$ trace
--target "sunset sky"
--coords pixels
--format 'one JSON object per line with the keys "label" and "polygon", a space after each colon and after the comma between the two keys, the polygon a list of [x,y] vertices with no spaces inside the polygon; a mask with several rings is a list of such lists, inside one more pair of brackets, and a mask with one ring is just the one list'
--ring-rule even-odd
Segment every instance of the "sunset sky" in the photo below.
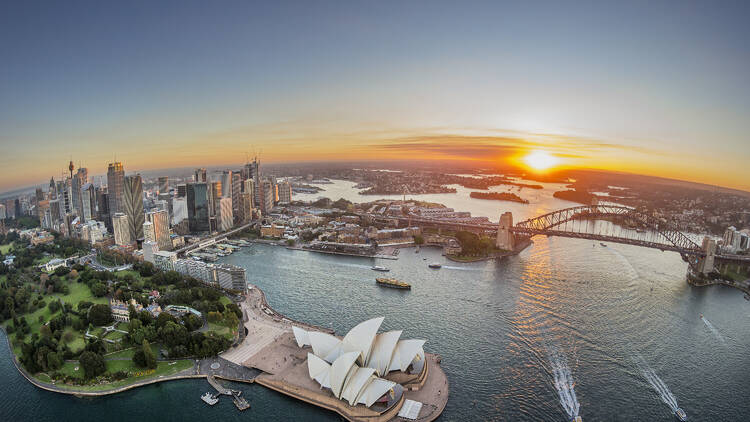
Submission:
{"label": "sunset sky", "polygon": [[750,23],[750,2],[631,1],[553,2],[421,2],[417,1],[337,2],[188,2],[33,2],[3,2],[0,8],[0,192],[58,177],[71,157],[99,175],[116,154],[129,171],[175,167],[228,165],[243,162],[247,153],[260,153],[263,161],[435,158],[503,161],[537,149],[556,155],[561,166],[600,168],[677,178],[750,190]]}

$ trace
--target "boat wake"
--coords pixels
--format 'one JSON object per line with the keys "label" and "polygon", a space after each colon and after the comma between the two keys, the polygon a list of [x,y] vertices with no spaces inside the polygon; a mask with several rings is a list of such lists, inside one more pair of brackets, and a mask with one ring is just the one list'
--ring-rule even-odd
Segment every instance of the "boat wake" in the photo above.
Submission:
{"label": "boat wake", "polygon": [[662,401],[669,406],[672,412],[676,412],[679,408],[675,397],[666,385],[646,363],[643,360],[640,365],[639,364],[641,371],[645,378],[652,387],[659,395]]}
{"label": "boat wake", "polygon": [[608,251],[615,255],[622,264],[628,277],[631,281],[639,278],[639,275],[636,269],[624,255],[618,251],[612,248],[607,248]]}
{"label": "boat wake", "polygon": [[727,343],[723,335],[715,328],[712,323],[705,318],[706,317],[701,316],[701,318],[704,323],[711,333],[719,340],[723,343]]}
{"label": "boat wake", "polygon": [[579,415],[580,405],[577,399],[576,394],[574,389],[575,385],[571,371],[567,363],[566,357],[560,352],[552,349],[549,353],[549,360],[552,367],[552,373],[554,380],[554,385],[559,397],[560,403],[571,420]]}

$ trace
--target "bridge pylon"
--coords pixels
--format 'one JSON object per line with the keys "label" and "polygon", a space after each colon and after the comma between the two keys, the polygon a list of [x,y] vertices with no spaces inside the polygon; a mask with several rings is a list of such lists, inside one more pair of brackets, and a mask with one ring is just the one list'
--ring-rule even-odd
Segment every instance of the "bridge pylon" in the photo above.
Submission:
{"label": "bridge pylon", "polygon": [[715,240],[705,236],[702,243],[702,248],[705,253],[705,256],[700,258],[698,262],[698,270],[703,274],[708,274],[714,270],[714,264],[717,246]]}
{"label": "bridge pylon", "polygon": [[513,217],[511,212],[505,212],[500,217],[496,240],[496,247],[500,249],[511,251],[515,250],[515,235],[511,230],[513,226]]}

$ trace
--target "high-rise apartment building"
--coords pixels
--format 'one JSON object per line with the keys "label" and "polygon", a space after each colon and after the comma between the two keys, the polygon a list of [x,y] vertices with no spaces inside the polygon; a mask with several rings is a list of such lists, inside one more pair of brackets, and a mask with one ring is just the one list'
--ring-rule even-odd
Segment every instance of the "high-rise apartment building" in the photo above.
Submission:
{"label": "high-rise apartment building", "polygon": [[140,174],[124,177],[123,196],[122,204],[124,213],[128,216],[130,235],[132,240],[142,239],[144,235],[143,230],[143,224],[145,220],[143,208],[143,199],[142,180]]}
{"label": "high-rise apartment building", "polygon": [[114,214],[123,212],[124,177],[124,169],[121,162],[115,162],[108,165],[107,178],[108,206],[108,212],[110,216],[114,216]]}

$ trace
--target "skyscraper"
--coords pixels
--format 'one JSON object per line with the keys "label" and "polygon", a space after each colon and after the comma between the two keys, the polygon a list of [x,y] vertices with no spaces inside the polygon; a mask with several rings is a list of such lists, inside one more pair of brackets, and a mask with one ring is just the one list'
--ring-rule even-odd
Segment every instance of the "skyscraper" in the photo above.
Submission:
{"label": "skyscraper", "polygon": [[278,197],[278,203],[291,203],[292,199],[292,190],[291,185],[288,181],[284,181],[277,185]]}
{"label": "skyscraper", "polygon": [[127,215],[123,213],[116,213],[112,215],[113,232],[116,244],[120,246],[126,246],[131,245],[133,241],[130,236],[129,224]]}
{"label": "skyscraper", "polygon": [[53,199],[57,199],[57,191],[55,182],[53,177],[51,177],[50,182],[48,194],[48,199],[52,200]]}
{"label": "skyscraper", "polygon": [[198,183],[205,183],[208,181],[207,178],[207,172],[205,168],[199,168],[195,170],[195,182]]}
{"label": "skyscraper", "polygon": [[251,203],[250,207],[256,207],[255,196],[255,185],[253,180],[252,179],[248,179],[243,181],[243,192],[249,194]]}
{"label": "skyscraper", "polygon": [[220,203],[220,207],[219,222],[220,220],[219,230],[224,231],[230,230],[233,226],[233,219],[232,202],[231,198],[221,198]]}
{"label": "skyscraper", "polygon": [[96,206],[97,202],[96,191],[94,185],[90,183],[85,183],[81,188],[81,201],[82,217],[84,222],[93,221],[96,217]]}
{"label": "skyscraper", "polygon": [[107,179],[108,195],[108,211],[111,216],[114,216],[114,214],[123,212],[123,206],[124,172],[123,166],[121,162],[115,162],[108,165]]}
{"label": "skyscraper", "polygon": [[260,194],[260,198],[259,207],[261,212],[263,216],[267,216],[271,211],[273,207],[275,198],[275,188],[273,182],[270,180],[263,180],[260,185],[260,189],[258,189]]}
{"label": "skyscraper", "polygon": [[232,176],[231,186],[231,190],[232,208],[234,219],[234,223],[237,224],[241,223],[244,219],[243,207],[241,201],[242,188],[242,184],[241,175],[235,171]]}
{"label": "skyscraper", "polygon": [[111,218],[109,211],[109,196],[108,191],[106,187],[101,187],[96,191],[97,211],[97,216],[98,220],[104,222],[109,231],[112,232],[113,230]]}
{"label": "skyscraper", "polygon": [[163,210],[156,211],[153,211],[146,214],[146,220],[152,224],[153,234],[154,238],[153,239],[158,245],[160,250],[167,251],[172,249],[172,242],[170,237],[169,224],[169,216],[167,211]]}
{"label": "skyscraper", "polygon": [[188,221],[190,232],[202,232],[211,231],[210,217],[211,213],[210,209],[212,205],[210,186],[206,183],[191,183],[186,185],[186,190]]}
{"label": "skyscraper", "polygon": [[168,193],[169,189],[169,179],[167,176],[163,176],[158,178],[159,194],[163,194]]}
{"label": "skyscraper", "polygon": [[143,224],[144,242],[148,241],[156,243],[155,240],[155,236],[153,224],[149,221],[145,221]]}
{"label": "skyscraper", "polygon": [[143,224],[145,220],[143,208],[143,199],[142,180],[140,175],[133,175],[124,178],[123,195],[123,211],[128,217],[128,221],[131,240],[135,240],[143,238]]}

